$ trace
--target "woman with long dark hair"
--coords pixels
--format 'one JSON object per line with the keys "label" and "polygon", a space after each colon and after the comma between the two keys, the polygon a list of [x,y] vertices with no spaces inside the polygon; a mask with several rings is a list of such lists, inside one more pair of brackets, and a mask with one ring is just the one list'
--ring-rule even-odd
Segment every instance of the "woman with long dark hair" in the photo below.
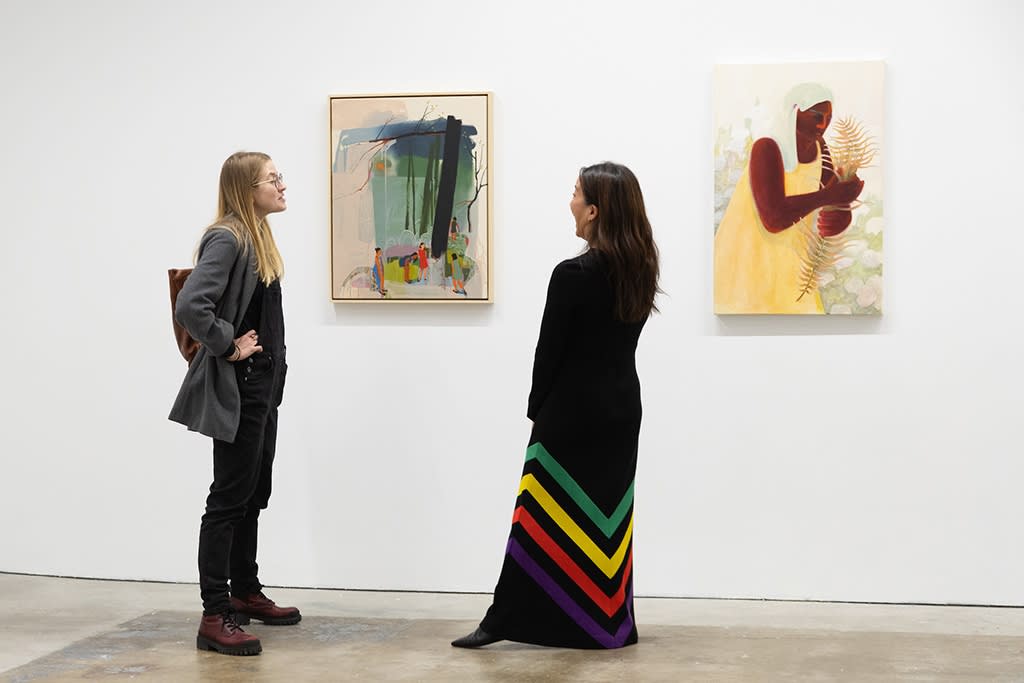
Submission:
{"label": "woman with long dark hair", "polygon": [[570,204],[578,235],[588,243],[584,254],[557,264],[551,277],[536,351],[527,414],[534,423],[502,570],[488,612],[476,631],[451,643],[457,647],[479,647],[504,639],[541,645],[578,648],[617,648],[637,642],[632,595],[633,490],[641,416],[640,385],[635,366],[636,344],[658,294],[659,257],[637,179],[626,166],[605,162],[581,169]]}
{"label": "woman with long dark hair", "polygon": [[203,613],[197,637],[197,648],[235,655],[253,655],[262,652],[261,640],[239,627],[253,619],[277,625],[295,624],[302,619],[298,608],[278,606],[263,594],[256,561],[258,517],[269,501],[276,444],[278,407],[282,398],[286,372],[284,326],[280,280],[284,268],[267,217],[286,208],[284,179],[268,155],[241,151],[227,158],[221,169],[217,220],[205,230],[198,249],[195,267],[177,297],[175,318],[201,346],[189,367],[169,418],[213,438],[213,478],[200,528],[198,562]]}

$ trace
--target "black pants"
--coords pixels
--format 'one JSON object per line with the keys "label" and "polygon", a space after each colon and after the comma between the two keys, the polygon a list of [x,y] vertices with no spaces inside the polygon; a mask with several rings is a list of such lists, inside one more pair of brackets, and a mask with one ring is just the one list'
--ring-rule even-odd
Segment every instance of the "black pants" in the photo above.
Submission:
{"label": "black pants", "polygon": [[241,397],[241,414],[239,427],[233,442],[213,439],[213,478],[200,528],[198,561],[204,614],[218,614],[230,609],[229,590],[237,595],[247,595],[261,590],[256,559],[258,520],[261,510],[266,508],[271,494],[272,470],[275,455],[278,411],[283,389],[286,365],[283,358],[278,360],[270,353],[264,352],[234,364]]}

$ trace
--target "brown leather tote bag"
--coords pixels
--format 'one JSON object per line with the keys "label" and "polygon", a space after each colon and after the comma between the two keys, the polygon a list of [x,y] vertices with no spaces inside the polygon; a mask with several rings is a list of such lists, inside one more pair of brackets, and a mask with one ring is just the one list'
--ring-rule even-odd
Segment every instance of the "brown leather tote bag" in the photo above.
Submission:
{"label": "brown leather tote bag", "polygon": [[186,280],[193,270],[192,268],[168,269],[170,293],[172,321],[175,339],[181,354],[186,361],[190,364],[200,348],[200,344],[190,336],[188,332],[175,320],[174,314],[176,299]]}

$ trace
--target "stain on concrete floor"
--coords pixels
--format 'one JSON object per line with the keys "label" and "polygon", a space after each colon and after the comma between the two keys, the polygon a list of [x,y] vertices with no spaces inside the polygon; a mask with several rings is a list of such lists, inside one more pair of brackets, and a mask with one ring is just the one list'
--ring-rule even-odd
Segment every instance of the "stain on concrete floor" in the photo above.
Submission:
{"label": "stain on concrete floor", "polygon": [[640,626],[641,643],[616,651],[581,651],[544,648],[506,642],[473,651],[450,648],[449,641],[472,630],[474,621],[305,617],[299,625],[275,627],[254,623],[246,629],[262,638],[264,653],[254,657],[233,657],[195,649],[199,613],[164,611],[149,613],[1,674],[3,683],[32,683],[75,680],[144,681],[369,681],[790,681],[796,680],[905,681],[1024,681],[1024,637],[781,629],[753,629],[683,626]]}

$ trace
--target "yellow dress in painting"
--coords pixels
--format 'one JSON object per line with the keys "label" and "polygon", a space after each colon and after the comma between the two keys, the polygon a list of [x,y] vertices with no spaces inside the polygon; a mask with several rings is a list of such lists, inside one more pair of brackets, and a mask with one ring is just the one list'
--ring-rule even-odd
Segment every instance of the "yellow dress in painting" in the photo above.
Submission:
{"label": "yellow dress in painting", "polygon": [[[749,184],[749,164],[738,182],[715,236],[714,291],[714,310],[716,314],[820,314],[824,313],[819,292],[812,288],[798,301],[801,289],[801,255],[806,248],[806,232],[815,228],[818,211],[813,211],[789,228],[773,234],[763,227]],[[820,188],[821,164],[820,154],[813,162],[797,165],[793,171],[785,173],[785,194],[789,196],[814,192]]]}

